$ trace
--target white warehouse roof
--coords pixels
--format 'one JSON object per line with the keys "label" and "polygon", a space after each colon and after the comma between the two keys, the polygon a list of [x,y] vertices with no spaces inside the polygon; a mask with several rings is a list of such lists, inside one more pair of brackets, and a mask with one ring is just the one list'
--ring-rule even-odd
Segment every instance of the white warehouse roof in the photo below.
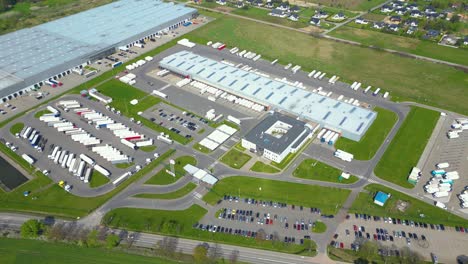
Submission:
{"label": "white warehouse roof", "polygon": [[344,137],[358,141],[365,133],[375,119],[377,113],[371,110],[355,106],[299,88],[250,72],[198,55],[188,51],[180,51],[164,58],[160,63],[161,67],[183,75],[188,75],[192,78],[228,92],[257,102],[265,105],[269,105],[275,108],[281,109],[301,117],[338,131],[341,131]]}

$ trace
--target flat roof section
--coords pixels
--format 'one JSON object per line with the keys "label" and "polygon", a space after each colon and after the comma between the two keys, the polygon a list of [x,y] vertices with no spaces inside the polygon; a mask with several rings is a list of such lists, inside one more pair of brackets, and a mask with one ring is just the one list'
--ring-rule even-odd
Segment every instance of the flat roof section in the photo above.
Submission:
{"label": "flat roof section", "polygon": [[[188,75],[195,79],[217,88],[224,90],[238,96],[250,99],[259,103],[289,112],[302,118],[307,119],[334,130],[341,131],[344,137],[357,141],[362,137],[375,119],[377,113],[371,110],[359,107],[324,96],[277,81],[270,78],[261,76],[255,73],[246,71],[193,53],[188,51],[180,51],[164,58],[160,63],[162,67],[183,75]],[[186,63],[181,67],[176,66],[183,61]],[[204,68],[204,71],[198,72]]]}

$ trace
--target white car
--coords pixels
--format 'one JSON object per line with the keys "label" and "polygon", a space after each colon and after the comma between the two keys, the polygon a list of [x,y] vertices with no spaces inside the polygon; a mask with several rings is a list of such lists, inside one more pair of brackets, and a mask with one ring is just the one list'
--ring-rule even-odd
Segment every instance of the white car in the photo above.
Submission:
{"label": "white car", "polygon": [[67,192],[70,192],[72,188],[72,186],[67,184],[64,188]]}
{"label": "white car", "polygon": [[49,171],[47,170],[43,170],[42,174],[43,173],[46,177],[47,176],[49,175]]}

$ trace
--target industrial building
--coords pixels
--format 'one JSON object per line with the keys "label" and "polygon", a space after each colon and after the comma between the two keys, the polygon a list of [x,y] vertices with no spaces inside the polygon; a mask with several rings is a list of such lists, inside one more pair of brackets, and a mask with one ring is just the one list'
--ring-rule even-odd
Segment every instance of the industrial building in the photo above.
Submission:
{"label": "industrial building", "polygon": [[313,128],[309,124],[274,111],[265,118],[250,131],[248,133],[241,141],[242,147],[246,148],[253,152],[255,152],[268,159],[278,163],[282,161],[289,153],[294,153],[301,148],[304,144],[312,135]]}
{"label": "industrial building", "polygon": [[157,0],[121,0],[83,12],[33,27],[24,29],[0,36],[0,95],[0,99],[4,101],[14,98],[34,88],[38,88],[51,79],[54,80],[71,73],[73,68],[82,67],[93,61],[100,59],[113,53],[121,46],[130,47],[144,39],[152,37],[179,26],[196,16],[197,10],[169,2]]}
{"label": "industrial building", "polygon": [[160,62],[161,67],[176,73],[207,84],[237,96],[248,99],[271,109],[283,110],[299,117],[319,124],[324,127],[341,133],[343,137],[356,141],[360,140],[375,119],[377,112],[340,101],[297,87],[288,84],[254,72],[250,72],[221,62],[204,57],[188,51],[180,51],[164,58]]}

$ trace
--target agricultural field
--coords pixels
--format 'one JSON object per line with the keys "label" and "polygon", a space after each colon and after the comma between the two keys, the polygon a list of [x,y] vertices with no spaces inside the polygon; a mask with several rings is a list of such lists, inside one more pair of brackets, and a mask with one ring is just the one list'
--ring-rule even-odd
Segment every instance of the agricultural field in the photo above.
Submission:
{"label": "agricultural field", "polygon": [[186,174],[185,170],[183,168],[186,164],[196,165],[197,161],[194,157],[190,156],[183,156],[175,159],[175,163],[174,167],[175,171],[175,177],[166,172],[166,170],[170,170],[170,166],[168,165],[163,169],[159,171],[156,175],[152,176],[145,184],[164,185],[172,184]]}
{"label": "agricultural field", "polygon": [[[370,184],[365,187],[365,192],[360,192],[350,209],[350,213],[361,213],[385,217],[383,216],[390,217],[436,224],[445,224],[451,226],[459,225],[468,227],[468,221],[458,216],[452,214],[442,209],[402,193],[381,185],[375,184]],[[373,203],[373,197],[378,190],[392,195],[383,207],[380,206]],[[397,207],[400,201],[409,203],[404,212],[400,211]],[[424,218],[421,218],[420,214],[424,214]]]}
{"label": "agricultural field", "polygon": [[189,262],[173,261],[168,259],[152,256],[145,256],[122,252],[117,250],[109,250],[102,248],[96,248],[80,247],[76,245],[56,242],[55,243],[38,240],[16,239],[0,238],[0,254],[2,257],[2,264],[32,263],[39,264],[64,263],[74,264],[91,263],[101,263],[112,264],[127,263],[150,264],[166,264],[187,263]]}
{"label": "agricultural field", "polygon": [[406,188],[411,188],[415,186],[407,182],[407,178],[412,167],[416,166],[423,152],[435,126],[440,117],[440,113],[435,111],[417,107],[412,107],[410,112],[379,162],[375,168],[375,174],[380,178],[399,185]]}
{"label": "agricultural field", "polygon": [[[260,241],[254,238],[249,238],[222,233],[216,233],[208,232],[193,228],[193,225],[199,221],[207,212],[207,210],[197,205],[193,205],[187,209],[180,211],[152,210],[148,209],[124,208],[115,209],[107,213],[104,217],[102,222],[106,225],[112,227],[130,230],[161,234],[206,241],[212,241],[241,246],[278,251],[287,253],[300,254],[305,251],[305,247],[297,244],[274,243],[276,242],[269,240]],[[314,250],[316,246],[314,242],[311,243]]]}
{"label": "agricultural field", "polygon": [[292,176],[304,179],[323,181],[338,183],[349,184],[358,181],[358,179],[356,176],[352,176],[348,179],[340,179],[340,174],[341,176],[342,171],[338,169],[328,165],[312,159],[307,159],[302,161],[298,167],[294,171]]}
{"label": "agricultural field", "polygon": [[378,107],[373,110],[377,112],[377,116],[375,120],[360,141],[353,141],[341,136],[334,146],[337,148],[353,154],[355,159],[360,160],[367,160],[371,159],[375,154],[396,122],[397,120],[397,116],[394,112]]}
{"label": "agricultural field", "polygon": [[301,65],[304,71],[319,69],[330,74],[341,76],[341,80],[358,80],[363,83],[389,91],[394,101],[415,101],[468,115],[468,105],[463,102],[468,101],[468,94],[466,90],[468,83],[467,75],[462,71],[446,66],[424,61],[411,59],[388,53],[361,47],[311,37],[305,34],[285,29],[277,28],[242,19],[225,16],[185,36],[192,41],[203,44],[210,40],[231,43],[241,49],[247,49],[261,54],[263,58],[271,60],[279,59],[279,63],[285,64],[290,63]]}
{"label": "agricultural field", "polygon": [[363,45],[395,50],[432,58],[465,65],[468,65],[468,49],[458,49],[442,46],[434,42],[430,41],[387,33],[380,32],[373,30],[368,30],[347,26],[343,26],[329,33],[332,36],[336,37],[361,43]]}
{"label": "agricultural field", "polygon": [[236,149],[232,149],[223,156],[220,160],[222,162],[230,167],[235,169],[239,169],[243,167],[251,158],[251,156],[247,154],[241,152]]}
{"label": "agricultural field", "polygon": [[202,199],[210,204],[214,204],[225,195],[237,195],[235,196],[254,198],[260,200],[270,200],[309,207],[316,207],[321,209],[324,214],[335,214],[340,207],[349,195],[350,191],[345,189],[308,185],[279,181],[240,176],[236,176],[220,180]]}

